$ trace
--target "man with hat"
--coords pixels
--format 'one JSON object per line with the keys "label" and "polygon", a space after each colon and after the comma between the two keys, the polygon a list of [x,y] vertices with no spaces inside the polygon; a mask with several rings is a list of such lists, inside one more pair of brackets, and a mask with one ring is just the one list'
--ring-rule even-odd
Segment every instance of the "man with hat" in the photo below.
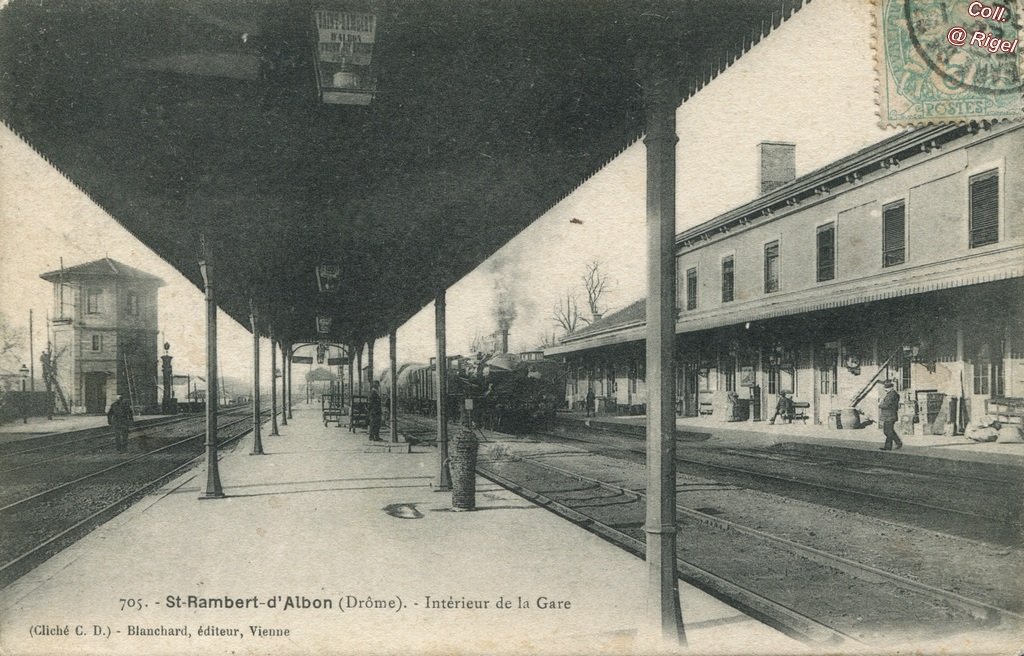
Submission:
{"label": "man with hat", "polygon": [[903,443],[895,431],[894,426],[898,418],[897,413],[899,402],[899,395],[894,388],[894,383],[890,380],[886,380],[883,385],[884,391],[878,405],[879,411],[879,421],[886,439],[882,450],[902,449]]}
{"label": "man with hat", "polygon": [[123,452],[127,451],[128,445],[128,432],[134,418],[132,408],[128,400],[124,399],[123,395],[118,395],[117,398],[111,406],[107,413],[108,425],[114,427],[116,448],[118,452]]}

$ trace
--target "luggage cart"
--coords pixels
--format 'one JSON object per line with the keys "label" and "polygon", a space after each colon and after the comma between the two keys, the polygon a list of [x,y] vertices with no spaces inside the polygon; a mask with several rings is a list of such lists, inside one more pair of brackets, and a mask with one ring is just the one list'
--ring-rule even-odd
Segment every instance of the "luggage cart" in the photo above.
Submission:
{"label": "luggage cart", "polygon": [[356,395],[352,397],[351,410],[349,414],[349,428],[350,432],[354,432],[356,428],[361,428],[368,429],[369,423],[369,408],[368,397]]}
{"label": "luggage cart", "polygon": [[342,417],[347,414],[344,404],[344,397],[340,394],[329,393],[321,395],[322,417],[325,428],[330,421],[336,421],[339,428],[342,424]]}

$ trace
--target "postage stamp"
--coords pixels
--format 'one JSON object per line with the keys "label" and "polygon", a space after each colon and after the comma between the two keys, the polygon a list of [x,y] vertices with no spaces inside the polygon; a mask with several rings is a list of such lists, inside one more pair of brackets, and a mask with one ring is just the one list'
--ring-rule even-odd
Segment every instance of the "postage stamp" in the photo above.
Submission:
{"label": "postage stamp", "polygon": [[1020,41],[1021,0],[998,1],[964,0],[876,0],[880,116],[882,125],[904,125],[982,120],[1018,119],[1024,117],[1022,97],[1022,49]]}

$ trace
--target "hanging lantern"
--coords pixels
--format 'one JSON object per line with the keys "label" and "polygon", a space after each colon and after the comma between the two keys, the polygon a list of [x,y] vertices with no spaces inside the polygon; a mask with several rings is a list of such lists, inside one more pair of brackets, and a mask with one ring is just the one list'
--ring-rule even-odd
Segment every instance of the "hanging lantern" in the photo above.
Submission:
{"label": "hanging lantern", "polygon": [[318,287],[321,293],[335,293],[340,286],[341,267],[337,265],[322,264],[316,267],[316,275]]}

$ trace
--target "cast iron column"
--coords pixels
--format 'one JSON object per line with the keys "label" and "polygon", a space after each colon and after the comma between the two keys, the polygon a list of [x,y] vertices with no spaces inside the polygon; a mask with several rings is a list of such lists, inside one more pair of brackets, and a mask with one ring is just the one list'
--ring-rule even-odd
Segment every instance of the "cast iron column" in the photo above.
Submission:
{"label": "cast iron column", "polygon": [[372,384],[374,380],[374,347],[375,339],[371,339],[368,343],[367,348],[367,365],[369,382]]}
{"label": "cast iron column", "polygon": [[280,343],[281,355],[281,361],[282,365],[281,370],[281,426],[288,426],[287,407],[287,388],[288,356],[289,348],[286,343]]}
{"label": "cast iron column", "polygon": [[349,401],[350,413],[354,402],[354,397],[356,392],[354,378],[354,348],[351,344],[346,347],[348,358],[347,372],[348,374]]}
{"label": "cast iron column", "polygon": [[436,376],[435,383],[437,406],[438,475],[435,484],[435,491],[450,491],[452,486],[449,462],[447,420],[447,400],[446,317],[446,298],[445,291],[442,287],[435,296]]}
{"label": "cast iron column", "polygon": [[289,419],[293,418],[292,412],[293,396],[292,392],[293,388],[293,364],[292,360],[293,354],[293,345],[289,344],[287,352],[287,380],[286,378],[287,390],[286,399],[287,415]]}
{"label": "cast iron column", "polygon": [[675,153],[677,140],[675,118],[677,102],[673,87],[661,64],[655,63],[644,81],[646,118],[647,206],[647,228],[648,286],[646,316],[646,362],[648,389],[647,436],[647,464],[646,561],[648,565],[648,594],[647,611],[650,627],[668,644],[686,644],[679,601],[676,561],[676,491],[674,386],[675,298]]}
{"label": "cast iron column", "polygon": [[276,361],[277,343],[274,338],[273,328],[271,327],[269,333],[271,348],[271,371],[272,375],[271,382],[271,403],[272,407],[271,436],[279,436],[277,417],[277,400],[276,391],[277,387],[276,380],[277,372]]}
{"label": "cast iron column", "polygon": [[255,306],[250,299],[250,321],[253,338],[253,372],[252,395],[253,430],[253,445],[251,455],[264,455],[261,437],[260,370],[260,341]]}
{"label": "cast iron column", "polygon": [[397,337],[396,333],[397,329],[392,329],[389,334],[390,374],[391,384],[390,403],[390,434],[391,442],[398,442],[397,421],[398,421],[397,386]]}
{"label": "cast iron column", "polygon": [[207,308],[207,347],[206,351],[207,361],[206,371],[207,379],[206,418],[206,441],[207,479],[205,491],[199,499],[208,499],[225,497],[219,475],[217,447],[218,437],[217,414],[218,398],[217,343],[216,318],[217,307],[214,300],[212,264],[204,260],[199,263],[204,283]]}
{"label": "cast iron column", "polygon": [[357,366],[356,364],[358,387],[358,394],[362,396],[363,376],[362,357],[363,345],[360,344],[356,353],[356,358]]}

